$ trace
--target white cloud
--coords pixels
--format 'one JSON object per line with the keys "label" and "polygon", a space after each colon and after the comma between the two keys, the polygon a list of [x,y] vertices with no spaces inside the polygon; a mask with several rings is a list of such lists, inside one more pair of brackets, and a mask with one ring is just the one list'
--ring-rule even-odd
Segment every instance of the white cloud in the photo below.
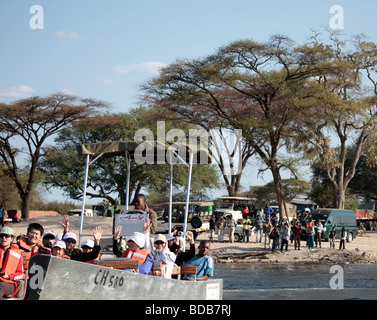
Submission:
{"label": "white cloud", "polygon": [[103,85],[107,86],[112,84],[113,82],[113,80],[109,78],[97,78],[96,77],[95,82],[100,83]]}
{"label": "white cloud", "polygon": [[8,89],[2,90],[0,90],[0,97],[15,98],[23,98],[27,97],[31,95],[36,91],[29,86],[25,85],[20,85],[18,86],[13,86]]}
{"label": "white cloud", "polygon": [[60,90],[59,92],[64,94],[67,95],[71,95],[72,96],[76,94],[72,91],[68,89],[62,89],[64,90]]}
{"label": "white cloud", "polygon": [[160,62],[146,62],[138,64],[120,65],[114,67],[113,70],[116,73],[122,74],[135,72],[138,73],[148,73],[157,74],[161,68],[165,67],[166,65]]}
{"label": "white cloud", "polygon": [[73,32],[69,32],[69,33],[62,31],[58,31],[54,33],[54,35],[61,38],[74,39],[78,39],[79,37],[79,35],[77,33]]}

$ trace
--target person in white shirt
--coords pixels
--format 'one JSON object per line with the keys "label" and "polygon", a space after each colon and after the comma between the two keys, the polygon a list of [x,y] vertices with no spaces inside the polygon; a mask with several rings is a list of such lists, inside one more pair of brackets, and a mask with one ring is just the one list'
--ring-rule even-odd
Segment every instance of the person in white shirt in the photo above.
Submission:
{"label": "person in white shirt", "polygon": [[319,246],[318,245],[318,243],[320,248],[321,246],[321,237],[322,235],[323,227],[320,218],[315,226],[315,247]]}
{"label": "person in white shirt", "polygon": [[163,276],[166,278],[171,279],[172,270],[175,264],[176,256],[168,247],[166,237],[162,234],[157,234],[154,239],[154,249],[152,249],[152,254],[154,257],[154,266],[158,264],[159,269],[163,272]]}

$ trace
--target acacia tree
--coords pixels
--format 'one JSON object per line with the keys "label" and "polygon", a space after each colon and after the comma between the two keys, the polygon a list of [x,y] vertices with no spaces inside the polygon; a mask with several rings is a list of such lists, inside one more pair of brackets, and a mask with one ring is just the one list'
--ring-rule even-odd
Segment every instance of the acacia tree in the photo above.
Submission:
{"label": "acacia tree", "polygon": [[[254,150],[248,142],[232,127],[220,115],[213,112],[208,112],[212,101],[206,96],[213,93],[220,105],[225,109],[242,111],[250,108],[244,106],[248,104],[235,90],[222,89],[211,83],[209,79],[211,72],[204,63],[197,61],[179,61],[164,69],[160,77],[141,86],[144,93],[143,102],[153,106],[153,112],[148,115],[150,121],[164,120],[177,122],[194,124],[199,128],[198,132],[207,138],[206,148],[210,149],[212,158],[217,164],[220,171],[229,196],[238,196],[241,186],[242,173],[248,161],[254,155]],[[162,92],[169,81],[177,82],[181,86],[174,86],[170,87],[172,95],[176,95],[181,103],[171,96],[172,100],[166,98],[166,92]],[[188,87],[186,82],[190,83]]]}
{"label": "acacia tree", "polygon": [[[348,42],[342,41],[336,34],[331,34],[332,45],[328,47],[327,51],[332,64],[337,67],[337,72],[320,75],[308,82],[305,90],[307,99],[312,105],[303,111],[301,120],[302,127],[301,138],[307,142],[308,147],[305,151],[308,157],[314,161],[314,165],[325,171],[332,186],[333,194],[333,207],[343,209],[345,204],[345,198],[347,187],[355,175],[356,167],[366,145],[367,140],[375,131],[377,127],[376,103],[377,91],[376,83],[373,78],[373,74],[376,70],[377,62],[377,48],[375,44],[364,40],[360,37],[355,38],[351,47]],[[368,89],[363,81],[363,73],[367,75],[372,84]],[[347,160],[347,152],[353,147],[352,157]],[[313,38],[314,43],[318,44],[318,38]]]}
{"label": "acacia tree", "polygon": [[326,45],[307,43],[298,47],[289,38],[282,36],[275,36],[265,43],[260,43],[249,40],[236,41],[219,49],[214,55],[192,61],[178,61],[162,69],[159,76],[143,86],[144,100],[177,114],[182,118],[193,119],[214,127],[218,125],[234,129],[241,129],[245,142],[258,156],[264,166],[263,170],[269,170],[272,175],[281,215],[286,213],[284,189],[282,183],[281,170],[287,169],[296,175],[295,159],[287,154],[294,150],[297,123],[297,116],[303,106],[297,103],[306,80],[334,67],[327,63]]}
{"label": "acacia tree", "polygon": [[[107,114],[97,118],[94,126],[90,121],[84,120],[60,132],[55,141],[55,146],[46,149],[41,164],[41,171],[46,174],[46,185],[61,188],[70,198],[81,199],[83,192],[82,178],[84,173],[83,159],[77,152],[77,145],[88,143],[123,140],[128,141],[133,141],[136,131],[148,127],[152,132],[156,133],[156,123],[152,124],[146,121],[146,115],[151,112],[144,108],[132,109],[129,113],[113,114]],[[113,157],[111,158],[100,158],[94,165],[89,167],[88,188],[86,195],[92,198],[106,199],[113,204],[117,203],[115,198],[119,196],[120,204],[124,205],[126,200],[126,164],[123,157]],[[168,194],[170,168],[168,164],[139,164],[132,160],[131,165],[130,190],[130,199],[144,188],[150,191]],[[193,192],[206,191],[212,186],[217,187],[217,172],[210,166],[198,164],[193,167],[193,182],[191,186]],[[178,165],[174,167],[173,187],[178,190],[187,183],[187,176],[188,172],[185,166]],[[171,127],[167,123],[167,129]]]}
{"label": "acacia tree", "polygon": [[[46,143],[46,139],[58,132],[75,121],[96,116],[100,110],[108,106],[103,102],[90,99],[84,99],[62,93],[58,93],[45,97],[33,97],[19,100],[10,104],[0,104],[0,158],[5,166],[4,173],[14,181],[21,199],[21,204],[22,218],[27,219],[29,216],[29,207],[31,195],[34,185],[36,172],[41,155],[42,150],[42,146]],[[20,163],[26,159],[18,156],[25,152],[27,164],[23,167]],[[27,172],[27,181],[23,182],[20,173],[22,171]],[[24,144],[24,148],[20,147]]]}

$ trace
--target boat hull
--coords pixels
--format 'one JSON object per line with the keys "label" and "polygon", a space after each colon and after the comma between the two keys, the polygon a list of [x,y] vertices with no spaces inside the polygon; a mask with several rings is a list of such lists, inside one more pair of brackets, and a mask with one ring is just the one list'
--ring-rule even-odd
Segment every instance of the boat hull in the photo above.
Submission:
{"label": "boat hull", "polygon": [[46,255],[36,255],[30,260],[29,267],[29,298],[32,300],[74,300],[218,300],[222,299],[222,290],[223,284],[221,279],[211,279],[207,281],[187,281],[172,279],[166,279],[154,276],[145,275],[91,264],[64,259]]}

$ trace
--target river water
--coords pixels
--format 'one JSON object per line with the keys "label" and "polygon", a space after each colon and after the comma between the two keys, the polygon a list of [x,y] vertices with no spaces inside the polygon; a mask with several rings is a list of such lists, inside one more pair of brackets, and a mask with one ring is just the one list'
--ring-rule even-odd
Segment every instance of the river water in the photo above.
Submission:
{"label": "river water", "polygon": [[377,265],[368,264],[352,265],[342,265],[336,266],[319,264],[303,265],[274,265],[252,264],[215,264],[215,278],[223,278],[223,300],[309,300],[330,299],[334,300],[355,299],[377,299]]}

